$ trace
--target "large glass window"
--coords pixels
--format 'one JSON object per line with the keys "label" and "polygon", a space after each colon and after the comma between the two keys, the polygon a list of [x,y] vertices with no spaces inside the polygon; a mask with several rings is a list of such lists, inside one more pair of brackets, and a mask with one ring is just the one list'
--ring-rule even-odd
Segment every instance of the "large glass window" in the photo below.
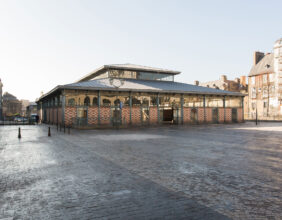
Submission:
{"label": "large glass window", "polygon": [[138,79],[147,80],[153,80],[168,81],[172,81],[174,80],[174,76],[170,74],[164,74],[156,73],[142,72],[138,72]]}
{"label": "large glass window", "polygon": [[223,97],[207,96],[206,97],[206,104],[205,102],[206,106],[207,107],[223,107]]}
{"label": "large glass window", "polygon": [[202,107],[204,106],[203,97],[203,96],[188,95],[184,95],[184,101],[183,106],[186,107]]}
{"label": "large glass window", "polygon": [[242,101],[241,97],[226,97],[225,102],[225,106],[228,107],[242,107]]}

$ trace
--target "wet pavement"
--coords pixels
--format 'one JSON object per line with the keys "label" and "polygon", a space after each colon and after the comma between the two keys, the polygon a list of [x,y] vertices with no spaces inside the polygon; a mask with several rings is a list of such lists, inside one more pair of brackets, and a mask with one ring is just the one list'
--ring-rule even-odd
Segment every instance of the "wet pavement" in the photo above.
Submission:
{"label": "wet pavement", "polygon": [[48,138],[48,127],[43,125],[35,126],[22,126],[22,139],[17,138],[18,126],[0,126],[0,219],[156,219],[282,219],[282,123],[261,123],[257,127],[252,123],[245,124],[226,125],[175,126],[121,130],[85,130],[79,131],[71,130],[71,134],[60,132],[55,127],[51,127],[52,136]]}

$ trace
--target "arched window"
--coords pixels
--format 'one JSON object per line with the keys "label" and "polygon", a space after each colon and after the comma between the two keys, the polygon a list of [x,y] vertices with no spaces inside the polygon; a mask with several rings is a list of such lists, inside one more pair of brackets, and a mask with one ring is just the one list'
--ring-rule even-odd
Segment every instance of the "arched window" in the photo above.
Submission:
{"label": "arched window", "polygon": [[75,104],[75,99],[73,98],[69,99],[68,100],[68,105],[70,106],[74,106]]}
{"label": "arched window", "polygon": [[114,103],[116,106],[120,104],[120,99],[116,99],[114,102]]}
{"label": "arched window", "polygon": [[132,105],[140,105],[141,104],[140,100],[136,99],[138,98],[133,97],[132,100]]}
{"label": "arched window", "polygon": [[106,106],[110,106],[111,105],[111,101],[108,99],[103,99],[103,105]]}
{"label": "arched window", "polygon": [[93,99],[93,106],[97,106],[98,104],[98,99],[99,98],[95,97]]}
{"label": "arched window", "polygon": [[87,95],[84,100],[84,104],[85,106],[89,106],[90,104],[90,99]]}

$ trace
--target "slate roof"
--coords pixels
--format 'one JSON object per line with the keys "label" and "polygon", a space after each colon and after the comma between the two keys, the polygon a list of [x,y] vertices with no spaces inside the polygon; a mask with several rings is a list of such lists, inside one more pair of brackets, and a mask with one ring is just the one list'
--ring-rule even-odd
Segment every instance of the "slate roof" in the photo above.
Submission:
{"label": "slate roof", "polygon": [[162,93],[166,92],[177,93],[205,94],[222,95],[245,96],[242,94],[237,92],[233,92],[194,85],[177,82],[167,81],[153,81],[149,80],[129,79],[122,79],[123,83],[118,89],[114,86],[120,84],[118,79],[114,79],[114,85],[111,84],[109,77],[104,79],[100,79],[83,82],[73,83],[64,85],[59,87],[63,89],[72,89],[95,90],[102,90],[125,91],[149,92],[157,92]]}
{"label": "slate roof", "polygon": [[274,54],[272,53],[268,54],[266,54],[257,64],[252,67],[250,71],[249,76],[253,76],[268,73],[274,73]]}
{"label": "slate roof", "polygon": [[127,63],[125,64],[114,64],[104,65],[101,67],[96,69],[80,79],[76,82],[80,82],[90,80],[97,76],[104,71],[110,69],[125,70],[150,72],[156,73],[160,73],[176,75],[182,72],[178,71],[159,68],[151,67]]}

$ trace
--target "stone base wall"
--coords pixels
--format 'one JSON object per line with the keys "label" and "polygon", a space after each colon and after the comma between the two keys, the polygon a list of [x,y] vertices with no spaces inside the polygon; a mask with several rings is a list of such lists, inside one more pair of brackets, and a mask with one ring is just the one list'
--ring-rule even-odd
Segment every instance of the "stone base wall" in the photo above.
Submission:
{"label": "stone base wall", "polygon": [[72,125],[74,117],[75,119],[76,117],[76,107],[71,107],[67,106],[69,107],[65,107],[65,112],[64,116],[65,120],[65,125],[69,126]]}
{"label": "stone base wall", "polygon": [[[213,121],[214,118],[213,113],[213,107],[206,108],[200,107],[195,109],[197,110],[196,121],[192,122],[191,113],[192,107],[183,107],[183,124],[196,123],[232,123],[232,108],[218,108],[218,112],[217,121]],[[84,120],[79,120],[83,125],[87,127],[103,125],[112,126],[113,121],[112,118],[111,107],[106,107],[104,106],[100,107],[100,122],[99,119],[99,110],[98,106],[90,106],[86,108],[87,110],[87,118]],[[62,116],[62,107],[54,108],[46,108],[46,122],[53,124],[63,124],[65,121],[65,125],[70,126],[75,124],[72,123],[76,123],[77,111],[77,107],[73,106],[66,106],[64,114],[64,122]],[[134,106],[131,108],[128,106],[126,106],[121,109],[121,125],[142,125],[141,112],[141,106]],[[158,124],[158,107],[149,107],[149,120],[146,124]],[[244,122],[243,112],[243,108],[237,108],[237,122]],[[181,123],[181,115],[179,120]],[[160,118],[160,124],[162,121]]]}
{"label": "stone base wall", "polygon": [[131,121],[132,123],[130,124],[137,124],[137,125],[141,123],[141,112],[140,107],[134,107],[133,105],[132,110],[131,117]]}
{"label": "stone base wall", "polygon": [[149,112],[150,124],[157,124],[158,122],[158,111],[157,107],[150,107]]}
{"label": "stone base wall", "polygon": [[130,107],[123,107],[122,110],[122,117],[121,115],[122,119],[122,123],[125,124],[130,124]]}

